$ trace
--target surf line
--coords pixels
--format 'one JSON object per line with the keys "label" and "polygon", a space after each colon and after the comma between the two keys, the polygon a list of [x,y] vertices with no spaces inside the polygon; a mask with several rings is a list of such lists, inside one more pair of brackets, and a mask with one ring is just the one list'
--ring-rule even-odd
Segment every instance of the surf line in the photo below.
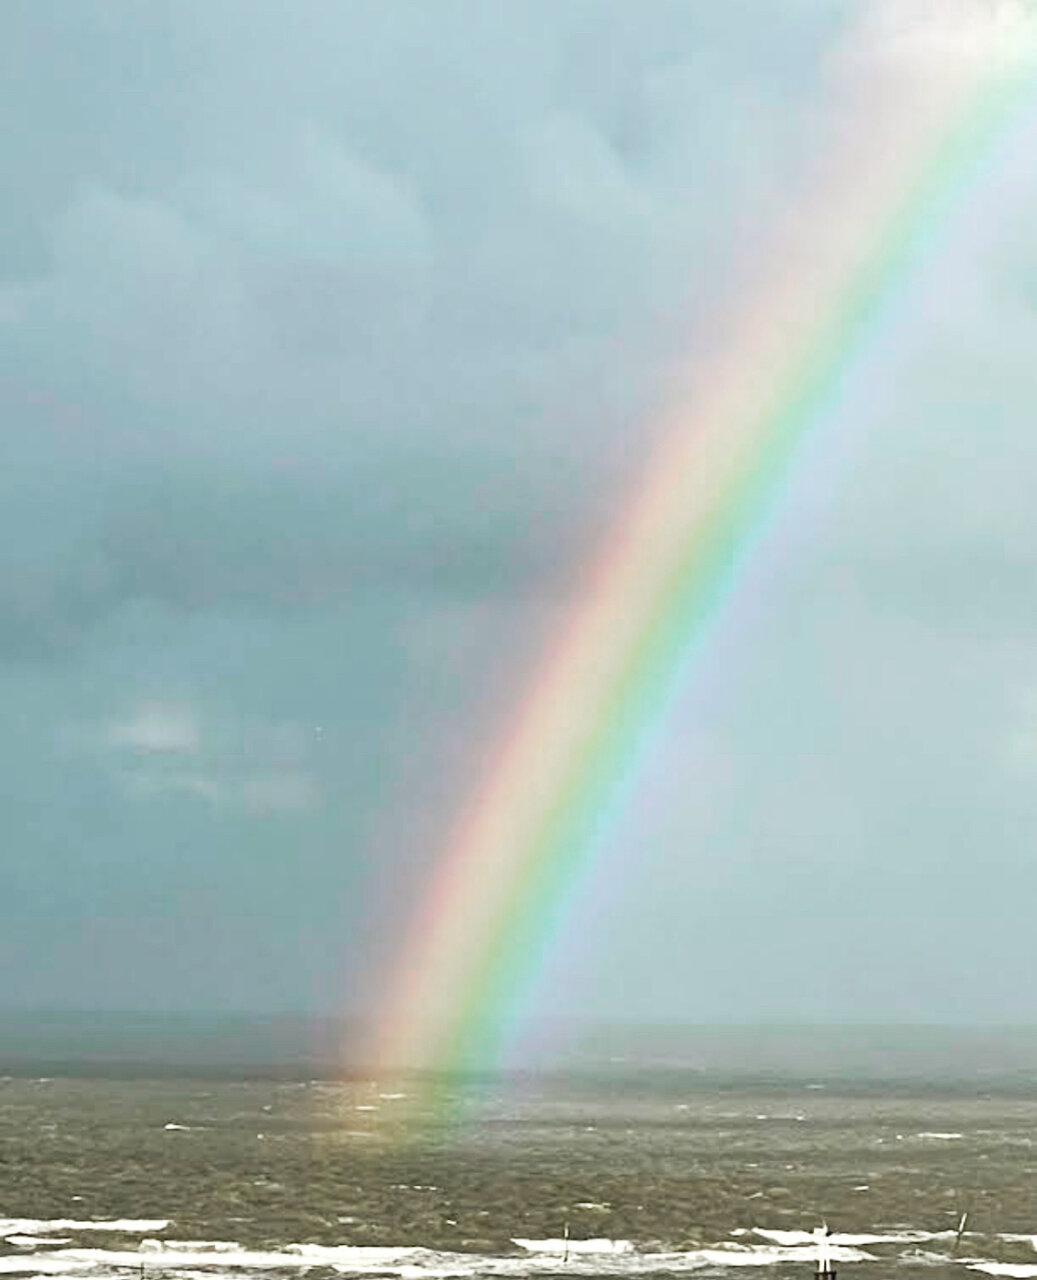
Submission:
{"label": "surf line", "polygon": [[619,520],[566,624],[516,709],[510,732],[442,853],[384,1001],[370,1063],[380,1073],[402,1068],[446,1075],[463,1067],[490,1065],[513,1010],[561,916],[568,890],[590,860],[613,799],[632,770],[683,669],[698,649],[775,513],[787,477],[812,433],[832,417],[847,375],[885,324],[915,267],[965,193],[982,181],[984,161],[1032,95],[1036,20],[1028,11],[1016,23],[998,24],[948,57],[925,62],[922,77],[907,77],[898,94],[856,104],[863,124],[841,143],[803,204],[800,233],[788,239],[775,269],[728,321],[722,343],[692,388],[663,417],[642,483]]}

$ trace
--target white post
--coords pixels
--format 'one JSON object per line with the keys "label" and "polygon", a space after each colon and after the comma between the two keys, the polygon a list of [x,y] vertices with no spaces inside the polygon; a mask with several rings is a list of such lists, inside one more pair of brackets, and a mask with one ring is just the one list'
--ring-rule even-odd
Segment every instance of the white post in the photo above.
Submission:
{"label": "white post", "polygon": [[835,1270],[832,1259],[830,1236],[827,1224],[823,1224],[814,1230],[814,1236],[818,1249],[816,1273],[818,1280],[835,1280]]}

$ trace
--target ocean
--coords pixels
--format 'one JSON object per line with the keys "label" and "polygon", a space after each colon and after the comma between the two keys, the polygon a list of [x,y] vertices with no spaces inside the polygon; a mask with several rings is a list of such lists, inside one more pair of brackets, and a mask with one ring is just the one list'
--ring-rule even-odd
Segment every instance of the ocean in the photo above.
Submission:
{"label": "ocean", "polygon": [[918,1270],[1037,1278],[1037,1035],[1029,1031],[884,1028],[579,1028],[538,1038],[540,1047],[503,1074],[454,1081],[378,1080],[340,1066],[349,1029],[313,1020],[138,1018],[0,1015],[0,1272],[13,1276],[163,1276],[178,1280],[220,1277],[454,1276],[727,1274],[754,1266],[776,1280],[813,1275],[812,1229],[829,1222],[840,1272],[864,1279]]}

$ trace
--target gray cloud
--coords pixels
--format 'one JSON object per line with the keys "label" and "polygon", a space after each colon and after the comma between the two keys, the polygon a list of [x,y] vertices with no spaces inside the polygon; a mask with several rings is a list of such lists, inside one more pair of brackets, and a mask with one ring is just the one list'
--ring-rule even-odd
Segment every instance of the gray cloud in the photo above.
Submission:
{"label": "gray cloud", "polygon": [[[774,263],[774,226],[801,220],[801,195],[826,149],[854,132],[863,103],[893,101],[1025,4],[895,2],[578,0],[480,6],[465,0],[258,5],[230,0],[69,7],[56,0],[7,0],[0,23],[0,110],[9,121],[0,235],[0,685],[8,718],[4,927],[13,1000],[54,1005],[332,1007],[366,1000],[455,821],[484,782],[530,673],[565,621],[575,587],[635,484],[672,388],[708,360],[717,321]],[[911,272],[825,430],[810,440],[659,735],[547,961],[536,1000],[608,1014],[983,1017],[995,969],[1021,954],[1033,830],[1034,440],[1034,124],[1026,120],[995,148]],[[973,903],[999,918],[1019,926],[951,983]],[[1023,993],[1002,992],[998,1015],[1032,1014]],[[134,975],[118,959],[126,946],[142,957]]]}
{"label": "gray cloud", "polygon": [[3,645],[8,654],[59,651],[120,603],[143,596],[203,608],[333,601],[373,579],[470,592],[552,587],[583,555],[640,446],[629,425],[651,397],[662,322],[692,295],[717,288],[739,232],[763,221],[805,141],[795,113],[805,111],[834,10],[815,26],[778,13],[768,41],[741,45],[743,19],[661,1],[636,21],[623,5],[514,8],[480,16],[446,1],[422,8],[304,5],[290,31],[274,11],[230,4],[78,14],[68,26],[46,5],[8,10],[8,57],[43,69],[43,81],[9,80],[8,116],[33,120],[41,153],[23,157],[11,207],[9,283],[0,290],[8,353],[0,393],[20,443],[4,484],[24,497],[68,477],[92,505],[29,587],[16,567],[0,577]]}

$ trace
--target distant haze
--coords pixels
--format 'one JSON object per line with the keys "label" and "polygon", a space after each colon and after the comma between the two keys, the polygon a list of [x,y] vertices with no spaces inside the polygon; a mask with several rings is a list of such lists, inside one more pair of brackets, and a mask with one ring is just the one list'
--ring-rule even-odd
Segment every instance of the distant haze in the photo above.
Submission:
{"label": "distant haze", "polygon": [[[9,0],[0,8],[0,102],[6,130],[0,210],[0,831],[0,1006],[8,1009],[377,1016],[377,996],[455,821],[480,786],[547,643],[564,627],[579,581],[634,490],[672,385],[710,358],[713,317],[768,266],[773,225],[794,215],[806,173],[855,107],[841,68],[880,88],[886,75],[923,72],[944,37],[1032,10],[983,0],[727,0],[299,1],[289,6],[229,0],[87,4]],[[532,1054],[539,1019],[648,1023],[1008,1024],[1037,1021],[1033,908],[1037,895],[1037,114],[1031,105],[986,159],[786,494],[715,635],[681,688],[617,820],[535,969],[516,1043]]]}
{"label": "distant haze", "polygon": [[[498,1069],[512,1080],[570,1076],[597,1079],[613,1088],[661,1083],[685,1090],[752,1084],[838,1092],[897,1087],[988,1093],[1031,1092],[1037,1080],[1037,1029],[943,1027],[764,1025],[736,1027],[588,1022],[570,1019],[527,1023],[525,1040]],[[82,1014],[0,1014],[0,1074],[21,1077],[154,1078],[174,1076],[300,1080],[365,1078],[372,1067],[358,1050],[370,1038],[357,1022],[292,1015]],[[484,1062],[461,1064],[473,1080],[492,1078]]]}

